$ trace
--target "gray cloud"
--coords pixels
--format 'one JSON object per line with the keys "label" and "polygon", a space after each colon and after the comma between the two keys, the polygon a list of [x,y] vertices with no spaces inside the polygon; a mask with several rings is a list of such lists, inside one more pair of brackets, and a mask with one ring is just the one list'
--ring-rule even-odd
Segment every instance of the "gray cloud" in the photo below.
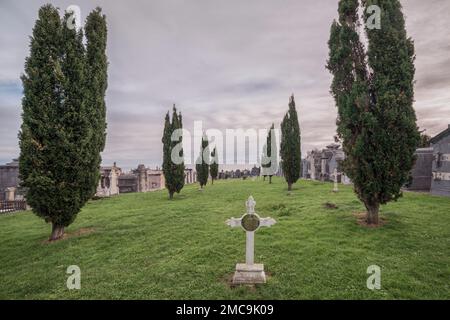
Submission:
{"label": "gray cloud", "polygon": [[[303,153],[314,147],[321,147],[332,141],[335,131],[336,108],[329,92],[331,77],[325,67],[330,24],[337,15],[337,1],[289,0],[283,1],[267,0],[237,1],[204,0],[190,1],[50,1],[62,10],[72,3],[80,6],[83,18],[97,5],[102,6],[108,21],[109,88],[107,94],[108,138],[103,157],[105,164],[115,162],[124,167],[133,167],[140,163],[155,166],[161,163],[161,136],[164,116],[174,102],[183,113],[185,127],[191,129],[195,120],[203,120],[205,128],[268,128],[272,122],[278,125],[287,109],[289,95],[294,92],[298,108],[302,133]],[[409,34],[415,40],[417,55],[416,109],[419,125],[433,135],[446,128],[450,113],[449,20],[450,2],[445,0],[403,0]],[[40,6],[47,1],[6,0],[0,3],[0,44],[3,49],[0,53],[0,125],[2,138],[0,144],[0,161],[4,162],[18,155],[17,134],[20,124],[20,104],[21,94],[19,77],[23,69],[24,60],[28,53],[28,40]]]}

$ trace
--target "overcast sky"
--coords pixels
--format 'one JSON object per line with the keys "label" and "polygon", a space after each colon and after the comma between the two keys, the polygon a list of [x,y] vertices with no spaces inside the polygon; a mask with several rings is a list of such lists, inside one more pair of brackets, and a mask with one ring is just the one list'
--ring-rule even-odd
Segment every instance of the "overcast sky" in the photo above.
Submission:
{"label": "overcast sky", "polygon": [[[329,91],[331,76],[325,68],[328,52],[327,43],[332,20],[337,17],[337,0],[225,0],[80,1],[49,1],[63,10],[72,4],[80,6],[83,20],[94,7],[101,6],[107,17],[108,31],[109,86],[107,92],[107,115],[108,129],[107,142],[103,157],[105,166],[115,161],[123,168],[136,167],[139,162],[153,167],[161,164],[161,139],[164,114],[175,103],[183,114],[184,126],[191,131],[195,120],[203,120],[204,128],[231,129],[235,128],[256,129],[268,128],[273,121],[277,127],[286,111],[290,93],[295,94],[302,135],[302,153],[316,147],[321,148],[334,140],[336,109]],[[403,4],[406,17],[408,34],[415,40],[417,54],[416,67],[416,99],[415,106],[419,126],[432,136],[445,129],[450,121],[450,0],[403,0]],[[20,80],[28,50],[29,40],[39,7],[48,1],[0,0],[0,165],[19,155],[17,136],[20,125],[22,86]]]}

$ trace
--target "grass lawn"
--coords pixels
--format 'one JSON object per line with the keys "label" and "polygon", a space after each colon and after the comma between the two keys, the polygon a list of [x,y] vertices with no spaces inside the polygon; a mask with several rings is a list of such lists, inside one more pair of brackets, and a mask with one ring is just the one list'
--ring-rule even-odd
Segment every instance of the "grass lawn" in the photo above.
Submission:
{"label": "grass lawn", "polygon": [[[450,299],[450,199],[408,192],[399,201],[382,207],[380,215],[388,221],[385,225],[376,229],[361,227],[353,214],[364,210],[349,186],[340,186],[340,193],[332,193],[332,184],[307,181],[297,183],[291,195],[287,195],[284,180],[275,177],[273,185],[261,181],[243,180],[219,181],[199,193],[197,185],[189,185],[170,202],[165,191],[127,194],[88,203],[67,231],[73,234],[82,228],[93,229],[92,233],[79,234],[54,243],[44,243],[50,232],[50,226],[30,212],[0,215],[0,299],[291,299]],[[255,237],[255,261],[265,264],[266,271],[270,276],[266,285],[230,288],[228,282],[234,271],[235,263],[245,261],[245,234],[241,229],[225,226],[225,220],[233,216],[238,217],[245,212],[245,201],[251,193],[256,198],[256,211],[263,217],[270,216],[278,220],[275,226],[258,230]],[[381,267],[381,290],[370,291],[366,288],[367,267],[374,264]],[[78,265],[81,269],[81,290],[68,290],[66,268],[70,265]],[[334,203],[339,208],[330,210],[323,205],[327,202]]]}

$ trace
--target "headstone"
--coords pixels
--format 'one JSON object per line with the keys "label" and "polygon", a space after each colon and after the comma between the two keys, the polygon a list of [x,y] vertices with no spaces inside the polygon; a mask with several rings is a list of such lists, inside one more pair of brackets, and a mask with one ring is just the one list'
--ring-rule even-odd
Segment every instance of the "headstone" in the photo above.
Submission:
{"label": "headstone", "polygon": [[261,227],[269,227],[276,223],[274,219],[269,217],[265,218],[260,218],[258,214],[255,211],[256,202],[251,195],[246,202],[247,212],[240,218],[232,218],[227,220],[225,223],[231,227],[242,227],[246,233],[246,259],[245,263],[240,263],[236,264],[236,270],[232,280],[233,284],[251,284],[264,283],[266,282],[266,278],[263,264],[254,264],[254,233]]}
{"label": "headstone", "polygon": [[5,191],[5,200],[8,201],[14,201],[15,199],[16,188],[14,187],[7,187]]}

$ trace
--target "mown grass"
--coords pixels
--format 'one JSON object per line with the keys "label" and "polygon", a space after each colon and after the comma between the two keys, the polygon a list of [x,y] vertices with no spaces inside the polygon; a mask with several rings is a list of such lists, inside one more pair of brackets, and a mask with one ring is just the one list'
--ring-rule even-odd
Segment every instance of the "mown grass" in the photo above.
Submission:
{"label": "mown grass", "polygon": [[[267,182],[247,180],[219,181],[199,193],[197,184],[188,186],[170,202],[165,191],[128,194],[88,203],[67,231],[72,233],[83,228],[93,228],[94,232],[76,236],[54,243],[45,243],[51,228],[30,212],[25,212],[0,216],[0,298],[5,299],[450,299],[450,199],[422,194],[407,193],[397,202],[382,207],[382,216],[388,221],[383,227],[375,229],[361,227],[353,214],[364,210],[349,186],[340,186],[340,193],[332,193],[332,184],[306,181],[297,182],[291,195],[287,195],[285,182],[277,178],[271,186]],[[256,235],[255,261],[264,263],[270,277],[267,284],[251,287],[230,288],[227,281],[233,273],[236,262],[244,262],[245,233],[241,230],[228,228],[224,222],[232,216],[238,217],[245,212],[245,201],[251,193],[257,202],[256,210],[262,217],[271,216],[277,220],[275,227],[259,229]],[[374,264],[381,266],[381,290],[371,291],[366,288],[367,267]],[[68,290],[66,268],[70,265],[78,265],[81,269],[81,290]],[[326,202],[337,205],[337,209],[327,208]]]}

